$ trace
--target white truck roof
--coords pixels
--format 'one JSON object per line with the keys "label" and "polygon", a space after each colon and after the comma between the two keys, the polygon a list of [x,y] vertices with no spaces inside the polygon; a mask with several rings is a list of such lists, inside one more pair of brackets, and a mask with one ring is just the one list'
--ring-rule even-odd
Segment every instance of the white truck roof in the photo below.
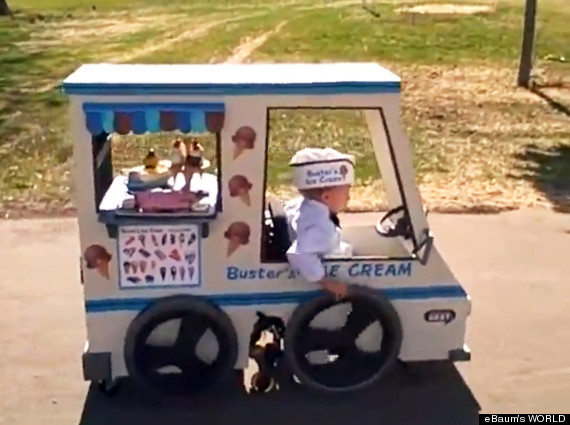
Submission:
{"label": "white truck roof", "polygon": [[280,63],[278,64],[143,64],[89,64],[83,65],[65,79],[61,87],[67,94],[104,95],[168,94],[227,95],[272,95],[279,94],[294,95],[396,93],[400,91],[400,77],[376,63]]}

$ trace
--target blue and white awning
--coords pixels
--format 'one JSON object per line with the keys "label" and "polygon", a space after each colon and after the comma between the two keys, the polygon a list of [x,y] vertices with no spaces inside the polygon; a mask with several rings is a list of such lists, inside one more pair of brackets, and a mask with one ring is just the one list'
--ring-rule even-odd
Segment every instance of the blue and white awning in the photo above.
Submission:
{"label": "blue and white awning", "polygon": [[208,131],[214,134],[223,128],[225,107],[223,103],[111,103],[84,103],[83,107],[87,128],[92,135],[117,133],[123,135],[131,133],[140,134],[179,130],[184,133],[200,133]]}

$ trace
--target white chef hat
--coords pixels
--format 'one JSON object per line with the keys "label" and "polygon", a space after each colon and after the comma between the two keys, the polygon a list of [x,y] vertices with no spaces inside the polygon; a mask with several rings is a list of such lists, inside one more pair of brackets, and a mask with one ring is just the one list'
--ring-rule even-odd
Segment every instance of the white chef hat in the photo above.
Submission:
{"label": "white chef hat", "polygon": [[332,148],[305,148],[296,152],[289,164],[293,169],[293,184],[299,189],[305,189],[320,188],[350,184],[354,183],[354,158],[352,155],[344,154]]}

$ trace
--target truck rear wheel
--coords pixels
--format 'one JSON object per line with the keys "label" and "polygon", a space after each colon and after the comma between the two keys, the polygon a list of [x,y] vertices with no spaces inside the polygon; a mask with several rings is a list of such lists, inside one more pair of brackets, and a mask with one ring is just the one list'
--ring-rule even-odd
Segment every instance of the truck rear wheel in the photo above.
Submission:
{"label": "truck rear wheel", "polygon": [[[326,293],[297,307],[287,324],[285,338],[285,357],[294,375],[305,385],[314,389],[330,393],[350,392],[366,388],[378,381],[396,362],[402,342],[402,329],[398,314],[391,303],[381,292],[360,286],[350,286],[347,298],[337,302],[332,295]],[[322,312],[334,306],[350,302],[352,308],[343,326],[337,329],[324,329],[311,326],[311,322]],[[372,325],[378,323],[383,334],[376,350],[370,351],[361,349],[357,343],[358,337]],[[321,353],[322,362],[315,363],[309,355],[315,352]]]}
{"label": "truck rear wheel", "polygon": [[[161,299],[146,308],[131,322],[126,335],[124,349],[124,356],[129,375],[139,384],[149,390],[165,395],[187,395],[211,388],[232,376],[238,353],[237,334],[229,317],[220,309],[205,300],[190,296],[174,296]],[[207,332],[214,336],[218,352],[205,359],[197,352],[197,347]],[[152,342],[151,337],[158,327],[169,328],[175,335],[170,344]]]}

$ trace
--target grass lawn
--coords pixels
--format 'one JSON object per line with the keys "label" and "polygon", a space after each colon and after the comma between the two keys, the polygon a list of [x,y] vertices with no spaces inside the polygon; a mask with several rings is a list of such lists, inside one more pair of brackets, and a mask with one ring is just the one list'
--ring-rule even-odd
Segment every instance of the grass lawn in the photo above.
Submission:
{"label": "grass lawn", "polygon": [[[40,212],[55,213],[70,207],[73,184],[70,176],[72,144],[67,134],[66,109],[67,99],[57,90],[57,83],[84,62],[161,63],[224,62],[251,39],[283,25],[263,43],[246,54],[246,61],[377,61],[402,75],[402,124],[414,147],[418,181],[425,201],[432,210],[471,211],[542,205],[570,211],[570,117],[563,111],[570,106],[570,64],[557,58],[570,59],[570,3],[566,0],[545,0],[539,3],[535,68],[543,97],[515,87],[523,11],[520,0],[477,1],[459,0],[454,4],[488,4],[489,10],[473,14],[434,14],[402,13],[401,8],[428,2],[372,1],[378,19],[363,9],[358,1],[267,0],[263,1],[215,0],[204,2],[141,0],[53,0],[47,6],[41,0],[9,0],[15,18],[0,18],[0,211],[11,216]],[[289,152],[307,139],[356,153],[359,160],[358,183],[351,209],[367,209],[382,206],[383,196],[363,117],[354,111],[320,112],[278,111],[272,115],[270,184],[274,192],[287,193],[287,163]],[[137,146],[136,160],[160,135],[140,143],[140,138],[126,137],[115,147],[117,157],[123,164]]]}

